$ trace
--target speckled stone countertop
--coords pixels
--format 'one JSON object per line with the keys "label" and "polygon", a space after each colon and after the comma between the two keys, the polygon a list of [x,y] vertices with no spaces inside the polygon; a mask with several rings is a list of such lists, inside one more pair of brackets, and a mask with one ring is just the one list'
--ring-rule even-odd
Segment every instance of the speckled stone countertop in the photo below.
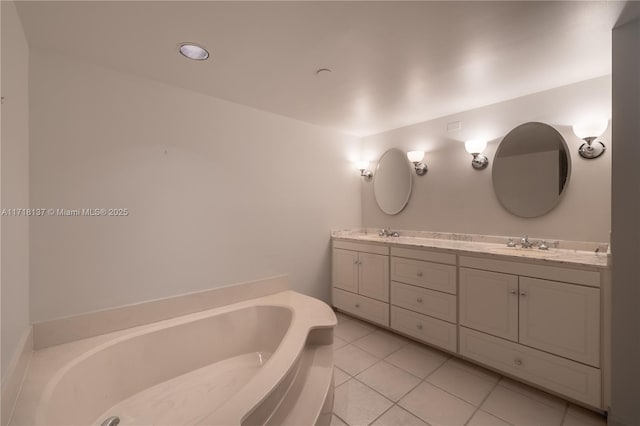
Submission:
{"label": "speckled stone countertop", "polygon": [[[458,254],[482,254],[515,260],[530,260],[536,263],[590,267],[605,269],[609,268],[611,255],[607,243],[585,242],[554,240],[546,240],[550,250],[540,250],[536,247],[525,249],[519,247],[506,247],[509,237],[417,231],[399,231],[400,237],[382,237],[378,235],[378,229],[356,229],[354,230],[336,230],[331,233],[332,238],[348,241],[383,243],[400,247],[417,247],[430,248],[454,251]],[[543,239],[529,237],[530,241],[537,242]],[[514,241],[519,242],[519,238],[513,237]]]}

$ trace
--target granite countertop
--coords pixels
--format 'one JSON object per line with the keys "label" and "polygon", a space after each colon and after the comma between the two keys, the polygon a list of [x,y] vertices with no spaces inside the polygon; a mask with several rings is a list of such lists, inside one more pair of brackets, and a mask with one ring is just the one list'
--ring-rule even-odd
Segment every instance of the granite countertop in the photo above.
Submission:
{"label": "granite countertop", "polygon": [[[520,247],[506,247],[507,237],[501,237],[465,234],[401,231],[399,237],[380,237],[376,230],[341,230],[332,232],[332,238],[348,241],[383,243],[399,247],[415,247],[430,248],[454,251],[460,254],[481,254],[514,260],[528,260],[546,264],[562,264],[568,266],[584,266],[605,269],[610,266],[610,254],[607,243],[596,243],[547,240],[550,247],[549,250],[540,250],[535,247],[528,249],[524,249]],[[539,241],[539,238],[530,238],[531,241]]]}

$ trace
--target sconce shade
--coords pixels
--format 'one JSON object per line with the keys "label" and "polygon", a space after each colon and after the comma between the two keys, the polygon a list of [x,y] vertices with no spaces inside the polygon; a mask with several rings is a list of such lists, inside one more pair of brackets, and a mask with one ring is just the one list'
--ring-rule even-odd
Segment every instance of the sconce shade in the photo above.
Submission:
{"label": "sconce shade", "polygon": [[598,119],[584,122],[573,125],[573,132],[581,139],[592,138],[596,138],[602,135],[607,128],[609,123],[607,119]]}
{"label": "sconce shade", "polygon": [[363,170],[367,169],[369,165],[369,161],[367,160],[360,160],[356,162],[356,166],[358,170]]}
{"label": "sconce shade", "polygon": [[410,162],[415,163],[421,162],[424,158],[424,151],[409,151],[408,153],[407,151],[407,156]]}
{"label": "sconce shade", "polygon": [[483,152],[486,147],[487,143],[485,140],[468,140],[466,141],[465,142],[465,147],[466,151],[470,154],[478,154],[482,152]]}

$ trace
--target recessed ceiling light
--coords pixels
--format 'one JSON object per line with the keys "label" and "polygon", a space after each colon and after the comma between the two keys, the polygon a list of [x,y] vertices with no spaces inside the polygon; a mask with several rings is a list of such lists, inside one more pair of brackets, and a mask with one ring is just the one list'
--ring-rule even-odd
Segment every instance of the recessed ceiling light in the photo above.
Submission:
{"label": "recessed ceiling light", "polygon": [[195,60],[205,60],[209,58],[209,52],[202,47],[192,43],[181,43],[179,46],[179,52],[184,56],[190,59]]}

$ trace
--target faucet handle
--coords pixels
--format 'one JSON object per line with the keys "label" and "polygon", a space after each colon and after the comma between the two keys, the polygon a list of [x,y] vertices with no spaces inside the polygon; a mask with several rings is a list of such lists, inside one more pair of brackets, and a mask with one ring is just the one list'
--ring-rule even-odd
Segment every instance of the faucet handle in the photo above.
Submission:
{"label": "faucet handle", "polygon": [[538,248],[541,250],[549,250],[549,246],[547,244],[545,240],[542,240],[539,245]]}
{"label": "faucet handle", "polygon": [[508,242],[506,243],[507,247],[515,247],[516,245],[515,240],[514,242],[513,238],[509,238]]}

